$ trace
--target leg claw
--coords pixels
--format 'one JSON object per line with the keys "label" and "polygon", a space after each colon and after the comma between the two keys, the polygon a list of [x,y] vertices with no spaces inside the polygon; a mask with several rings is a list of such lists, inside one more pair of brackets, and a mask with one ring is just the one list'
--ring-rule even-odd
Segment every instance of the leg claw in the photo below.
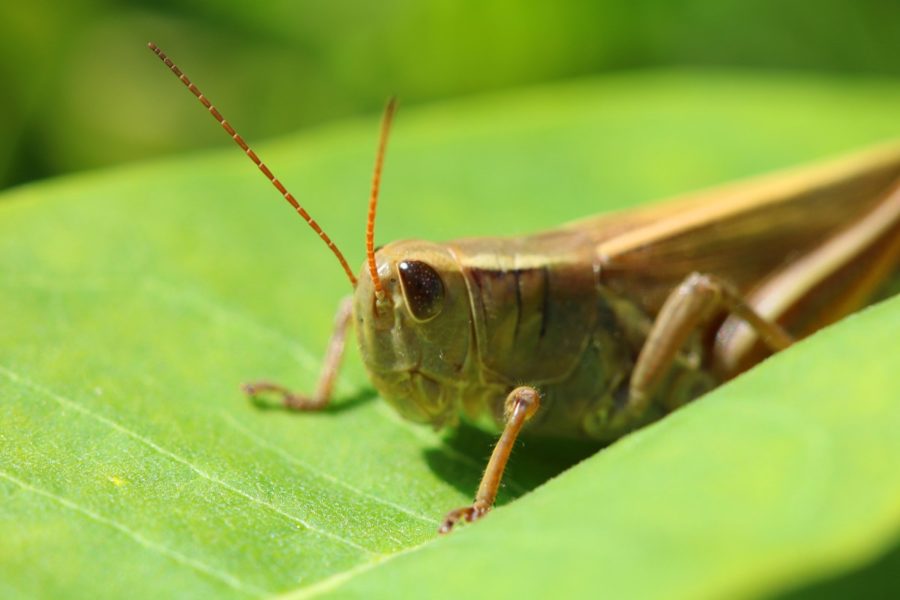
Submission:
{"label": "leg claw", "polygon": [[284,407],[292,410],[304,411],[315,410],[322,408],[321,404],[315,402],[309,397],[297,394],[280,385],[264,381],[248,383],[241,385],[242,391],[255,403],[261,406],[266,405],[258,400],[260,395],[267,394],[273,394],[281,397],[282,403]]}
{"label": "leg claw", "polygon": [[453,529],[455,525],[461,521],[470,523],[475,521],[486,515],[490,508],[486,506],[476,504],[471,506],[466,507],[453,510],[448,513],[438,530],[439,534],[447,534]]}

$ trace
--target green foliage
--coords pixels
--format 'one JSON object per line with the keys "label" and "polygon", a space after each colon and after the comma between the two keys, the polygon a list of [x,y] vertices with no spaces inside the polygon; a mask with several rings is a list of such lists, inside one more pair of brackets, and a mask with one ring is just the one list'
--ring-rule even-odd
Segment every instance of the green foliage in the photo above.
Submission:
{"label": "green foliage", "polygon": [[516,0],[343,1],[273,0],[263,6],[236,0],[193,0],[189,2],[34,1],[0,3],[0,51],[16,60],[0,61],[0,79],[5,83],[0,105],[0,187],[57,173],[221,143],[221,137],[196,116],[196,106],[184,98],[174,101],[175,85],[143,46],[150,39],[174,56],[249,140],[338,118],[377,110],[391,93],[413,103],[612,70],[673,66],[741,67],[900,75],[900,5],[880,0],[827,0],[816,2],[687,0],[521,2]]}
{"label": "green foliage", "polygon": [[[588,597],[598,593],[610,598],[729,598],[771,593],[836,568],[866,560],[894,539],[900,527],[900,477],[896,474],[900,448],[900,386],[894,365],[882,355],[900,335],[900,297],[853,318],[767,363],[688,409],[622,440],[467,532],[417,550],[350,580],[323,583],[351,596],[391,598],[394,590],[417,590],[441,582],[428,597],[456,598],[502,590],[502,597]],[[871,597],[887,591],[867,588]]]}
{"label": "green foliage", "polygon": [[[862,563],[888,546],[900,529],[899,381],[889,358],[900,330],[897,298],[825,331],[649,429],[628,437],[544,485],[538,485],[585,454],[584,449],[527,442],[514,456],[502,506],[482,523],[435,541],[436,522],[447,510],[471,500],[491,439],[468,428],[447,437],[401,421],[372,393],[357,356],[349,355],[332,411],[298,416],[251,406],[238,391],[240,381],[266,377],[307,390],[313,383],[338,298],[349,290],[334,260],[236,150],[30,185],[5,195],[0,211],[0,594],[57,597],[232,597],[329,593],[395,597],[399,592],[451,596],[594,592],[622,596],[735,596],[782,590]],[[851,149],[896,135],[900,86],[885,83],[671,74],[607,78],[400,112],[386,166],[378,240],[512,234]],[[339,125],[257,149],[354,261],[362,261],[364,207],[378,124],[369,120]]]}

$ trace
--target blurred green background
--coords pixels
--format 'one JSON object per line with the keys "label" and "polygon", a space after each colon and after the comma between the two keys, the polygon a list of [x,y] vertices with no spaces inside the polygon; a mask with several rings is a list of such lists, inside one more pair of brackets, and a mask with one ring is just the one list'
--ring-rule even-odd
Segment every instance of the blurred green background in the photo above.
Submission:
{"label": "blurred green background", "polygon": [[203,0],[139,2],[33,0],[27,3],[5,2],[0,5],[0,78],[3,88],[0,107],[0,188],[67,172],[229,142],[144,47],[152,39],[168,52],[217,104],[250,142],[354,114],[378,112],[387,96],[396,94],[404,105],[608,71],[676,67],[794,70],[900,77],[900,2],[883,0],[755,1],[690,0],[527,2],[508,0],[402,0],[321,2],[276,0],[259,5],[231,0]]}

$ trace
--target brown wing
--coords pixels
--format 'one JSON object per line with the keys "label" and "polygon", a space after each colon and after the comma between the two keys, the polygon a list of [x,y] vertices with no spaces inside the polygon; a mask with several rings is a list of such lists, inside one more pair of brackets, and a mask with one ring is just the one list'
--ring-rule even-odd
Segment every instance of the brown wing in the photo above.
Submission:
{"label": "brown wing", "polygon": [[[898,179],[873,209],[854,222],[824,240],[798,259],[772,273],[750,292],[746,299],[762,316],[778,322],[800,338],[860,308],[891,287],[893,278],[900,273],[900,181]],[[755,331],[739,319],[730,315],[716,334],[714,356],[719,369],[727,373],[738,373],[767,355]]]}
{"label": "brown wing", "polygon": [[603,282],[615,291],[634,300],[654,316],[668,293],[688,274],[695,271],[711,273],[727,279],[747,294],[769,275],[807,253],[831,236],[861,219],[877,205],[900,176],[900,144],[893,144],[813,166],[774,174],[688,196],[659,206],[589,219],[567,226],[588,233],[595,242]]}

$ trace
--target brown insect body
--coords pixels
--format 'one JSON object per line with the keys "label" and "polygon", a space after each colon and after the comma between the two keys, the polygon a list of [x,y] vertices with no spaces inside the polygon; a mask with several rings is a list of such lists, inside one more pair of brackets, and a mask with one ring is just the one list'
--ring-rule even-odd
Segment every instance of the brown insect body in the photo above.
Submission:
{"label": "brown insect body", "polygon": [[341,303],[317,387],[313,395],[296,394],[284,386],[264,381],[244,385],[246,394],[277,393],[289,409],[322,410],[330,401],[351,318],[355,319],[361,353],[375,387],[405,417],[439,427],[454,424],[463,413],[476,420],[487,414],[502,430],[472,504],[449,512],[439,530],[449,532],[457,522],[477,520],[491,509],[513,444],[527,422],[529,433],[609,441],[674,409],[793,342],[861,307],[893,282],[900,269],[900,145],[887,146],[809,168],[764,177],[655,206],[591,218],[542,233],[514,238],[476,238],[445,243],[401,240],[374,251],[374,224],[382,164],[395,103],[388,104],[382,125],[370,198],[366,240],[367,260],[359,279],[354,275],[341,251],[205,96],[157,46],[148,46],[194,95],[331,250],[354,288],[354,296]]}
{"label": "brown insect body", "polygon": [[[772,290],[755,298],[753,294],[791,268],[791,263],[839,232],[860,230],[867,218],[882,229],[861,249],[830,260],[825,276],[809,282],[791,305],[769,316],[800,338],[864,304],[884,281],[883,271],[896,272],[900,253],[900,202],[885,203],[883,198],[900,177],[900,148],[888,147],[803,170],[769,176],[652,207],[588,219],[544,233],[524,237],[467,239],[438,244],[410,240],[388,244],[376,253],[379,277],[387,294],[385,302],[376,302],[370,277],[361,274],[354,301],[358,338],[367,369],[376,388],[405,417],[439,427],[454,424],[461,413],[479,421],[485,412],[500,426],[504,421],[504,401],[511,390],[525,384],[541,391],[541,406],[524,433],[611,440],[640,425],[661,416],[759,361],[766,353],[750,344],[735,348],[736,323],[723,324],[724,310],[709,315],[687,342],[643,413],[616,420],[628,400],[629,378],[652,325],[669,293],[693,272],[711,273],[733,283],[754,304],[764,305]],[[442,284],[428,288],[440,297],[424,297],[414,275],[401,273],[400,265],[414,265]],[[425,318],[418,318],[409,305],[424,302],[431,307]],[[795,309],[803,303],[820,305],[817,311]]]}
{"label": "brown insect body", "polygon": [[[527,432],[572,437],[607,438],[602,415],[612,413],[617,395],[627,391],[628,375],[638,348],[636,336],[623,333],[631,328],[627,316],[618,310],[619,299],[612,296],[599,281],[594,243],[583,232],[560,230],[552,233],[514,239],[470,239],[439,245],[413,241],[389,244],[375,255],[389,302],[382,306],[374,302],[369,278],[360,278],[354,304],[360,348],[371,379],[383,396],[405,417],[439,427],[454,424],[462,413],[477,421],[487,414],[503,424],[504,401],[511,390],[519,385],[530,385],[541,391],[541,408],[529,424]],[[442,310],[426,322],[417,319],[410,310],[399,266],[411,263],[428,264],[443,283]]]}

